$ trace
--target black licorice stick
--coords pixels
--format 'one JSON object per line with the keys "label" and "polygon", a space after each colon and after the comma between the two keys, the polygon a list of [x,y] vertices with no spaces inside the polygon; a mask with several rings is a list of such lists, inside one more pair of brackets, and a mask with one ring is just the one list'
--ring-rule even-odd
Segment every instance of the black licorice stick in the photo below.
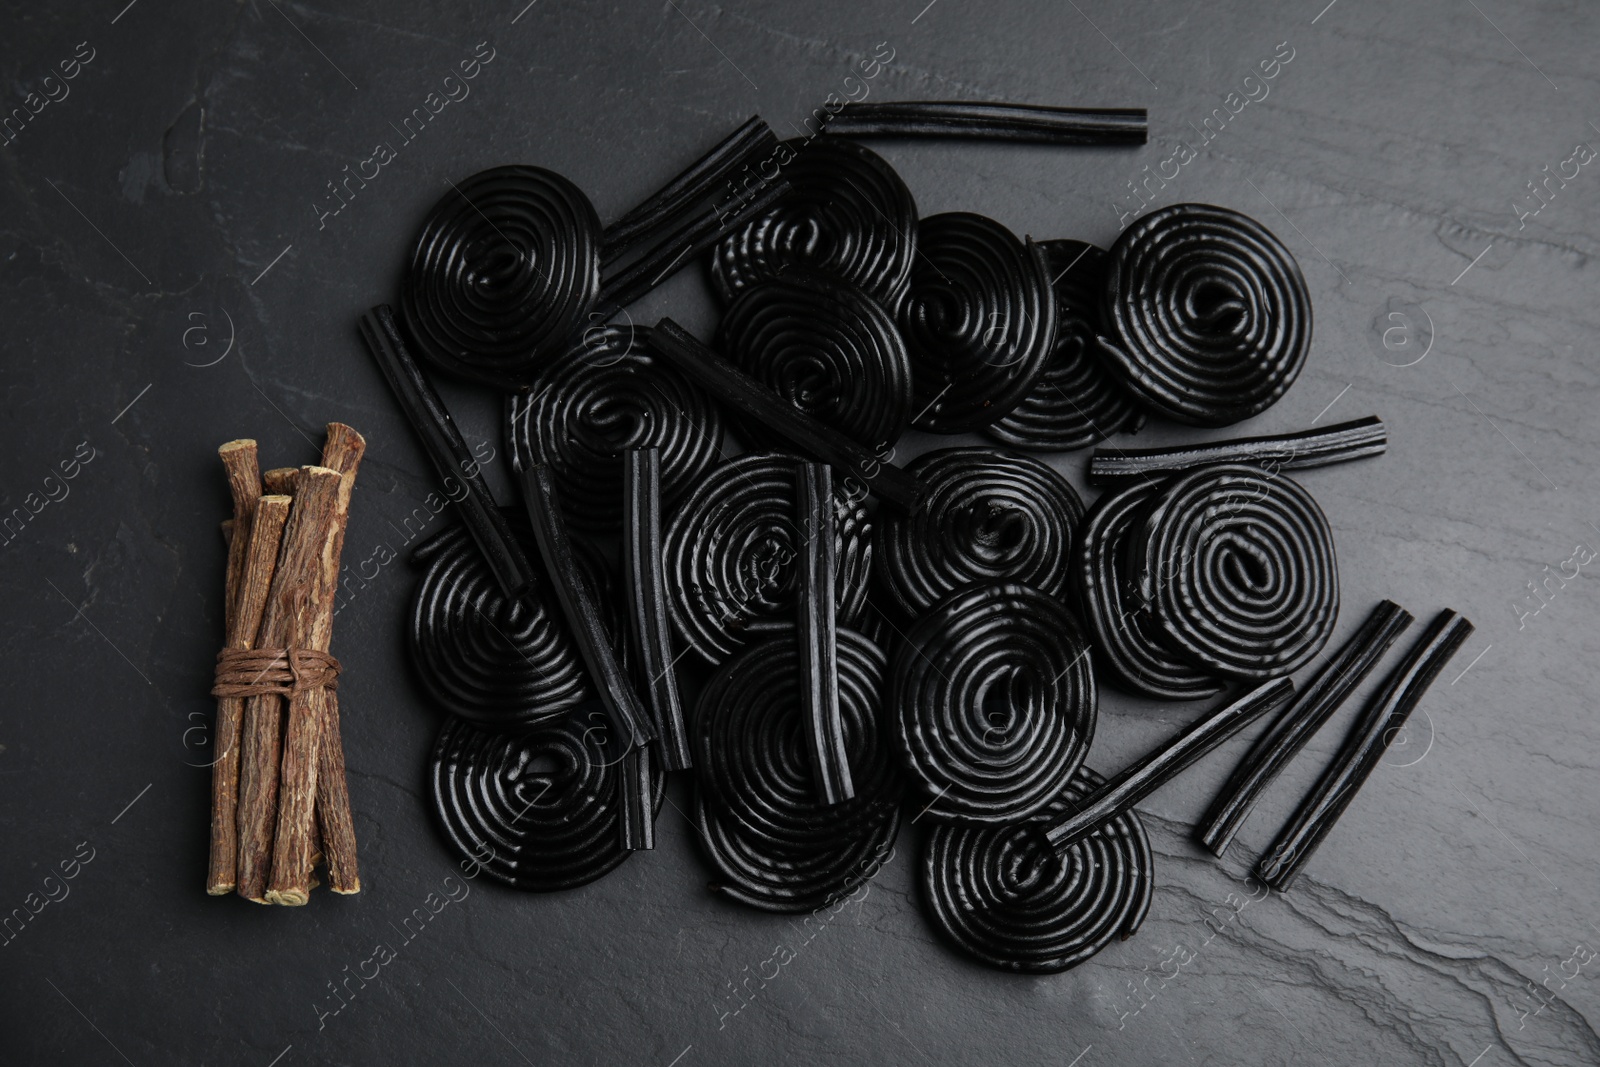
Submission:
{"label": "black licorice stick", "polygon": [[582,579],[548,467],[544,463],[527,463],[520,473],[524,501],[540,552],[568,624],[613,728],[635,748],[653,739],[654,732],[636,694],[622,670],[596,607]]}
{"label": "black licorice stick", "polygon": [[847,758],[839,699],[837,633],[835,611],[836,554],[832,471],[826,464],[801,463],[798,476],[798,518],[804,538],[797,575],[798,624],[796,628],[799,652],[802,705],[805,713],[813,779],[823,803],[833,805],[853,798],[855,793]]}
{"label": "black licorice stick", "polygon": [[636,654],[640,687],[652,714],[663,769],[682,770],[692,766],[692,745],[682,708],[672,650],[661,551],[660,452],[655,448],[629,450],[624,455],[624,512],[622,555],[628,592],[630,637]]}
{"label": "black licorice stick", "polygon": [[848,103],[825,123],[825,133],[851,136],[964,138],[1064,145],[1143,145],[1148,140],[1148,112],[1142,108],[1077,108],[951,101],[914,101],[908,102]]}
{"label": "black licorice stick", "polygon": [[1313,790],[1304,798],[1271,847],[1256,865],[1256,877],[1275,890],[1286,891],[1361,787],[1440,671],[1475,628],[1465,617],[1447,608],[1436,616],[1422,636],[1409,648],[1404,659],[1388,674]]}
{"label": "black licorice stick", "polygon": [[1132,808],[1141,799],[1170,780],[1254,720],[1285,703],[1295,692],[1291,679],[1283,677],[1263,683],[1231,703],[1213,711],[1186,728],[1182,733],[1108,780],[1104,786],[1083,800],[1075,813],[1045,829],[1046,840],[1059,851],[1094,833],[1104,822]]}
{"label": "black licorice stick", "polygon": [[606,263],[624,256],[631,248],[640,246],[681,219],[683,213],[708,197],[716,197],[739,171],[753,162],[757,163],[777,150],[778,140],[769,127],[759,116],[752,116],[707,153],[605,229],[602,241],[602,261]]}
{"label": "black licorice stick", "polygon": [[482,476],[480,466],[467,447],[442,400],[410,354],[389,305],[378,305],[361,317],[360,328],[367,347],[381,369],[404,413],[446,487],[457,479],[468,491],[457,503],[460,516],[506,596],[515,599],[537,585],[536,572],[518,544]]}
{"label": "black licorice stick", "polygon": [[1321,429],[1274,435],[1234,439],[1165,448],[1139,449],[1096,448],[1090,459],[1088,480],[1094,485],[1110,485],[1129,479],[1154,477],[1218,463],[1250,463],[1282,471],[1314,468],[1385,454],[1388,441],[1387,430],[1379,416],[1370,416]]}
{"label": "black licorice stick", "polygon": [[635,746],[622,759],[619,789],[620,810],[619,827],[622,847],[628,851],[649,850],[655,848],[655,836],[652,768],[653,753],[648,746]]}
{"label": "black licorice stick", "polygon": [[1393,601],[1382,601],[1352,636],[1262,734],[1236,768],[1201,823],[1196,838],[1220,859],[1251,811],[1258,797],[1375,667],[1413,620],[1412,616]]}
{"label": "black licorice stick", "polygon": [[786,180],[780,176],[774,180],[764,182],[756,192],[743,196],[732,206],[710,205],[690,216],[668,235],[626,265],[603,273],[596,305],[601,308],[623,307],[635,301],[760,212],[764,211],[791,190]]}
{"label": "black licorice stick", "polygon": [[656,324],[652,337],[653,346],[679,369],[724,404],[746,418],[777,433],[802,454],[841,469],[863,480],[878,496],[910,513],[917,510],[922,493],[921,481],[898,466],[879,459],[860,444],[796,409],[793,405],[712,352],[706,345],[668,317]]}

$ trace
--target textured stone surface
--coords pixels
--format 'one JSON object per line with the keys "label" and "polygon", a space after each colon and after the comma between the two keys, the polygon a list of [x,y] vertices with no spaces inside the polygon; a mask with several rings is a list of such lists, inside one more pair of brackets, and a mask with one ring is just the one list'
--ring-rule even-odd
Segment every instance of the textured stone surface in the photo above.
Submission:
{"label": "textured stone surface", "polygon": [[[46,905],[0,949],[6,1063],[1271,1063],[1588,1064],[1600,1058],[1600,960],[1565,980],[1577,945],[1600,946],[1593,788],[1600,751],[1592,710],[1600,589],[1587,568],[1536,614],[1527,583],[1543,581],[1580,543],[1600,548],[1594,255],[1600,251],[1600,169],[1551,183],[1549,203],[1532,210],[1528,183],[1599,141],[1593,45],[1600,17],[1585,5],[1248,3],[66,4],[12,11],[0,50],[4,111],[15,109],[59,62],[93,54],[0,152],[3,507],[36,506],[63,487],[45,483],[61,462],[92,454],[51,501],[0,548],[1,642],[13,672],[0,708],[0,911]],[[1019,232],[1109,242],[1133,203],[1126,183],[1171,156],[1182,137],[1196,152],[1159,200],[1209,200],[1248,212],[1275,230],[1301,261],[1318,310],[1316,340],[1305,373],[1286,399],[1248,427],[1269,433],[1376,412],[1391,425],[1392,450],[1377,461],[1305,474],[1336,530],[1347,606],[1341,633],[1378,597],[1391,595],[1423,618],[1446,604],[1480,628],[1290,895],[1248,899],[1245,873],[1354,714],[1350,705],[1269,795],[1224,864],[1186,841],[1192,825],[1246,738],[1145,802],[1160,884],[1143,931],[1068,975],[1022,980],[968,964],[934,940],[915,898],[915,827],[869,892],[815,932],[732,908],[705,893],[676,785],[655,854],[635,858],[602,883],[557,897],[522,896],[476,881],[408,941],[400,923],[457,871],[428,822],[421,771],[436,719],[405,675],[400,616],[414,578],[403,558],[379,568],[339,615],[334,648],[348,666],[340,701],[367,889],[352,899],[321,894],[295,915],[203,896],[208,700],[227,510],[215,446],[234,436],[261,440],[264,466],[311,460],[323,424],[354,423],[370,441],[348,535],[346,561],[358,566],[400,533],[432,476],[353,329],[368,304],[392,297],[405,248],[422,213],[449,182],[493,163],[535,162],[564,172],[611,218],[752,111],[784,133],[885,40],[896,50],[872,98],[966,97],[1152,108],[1152,144],[1139,150],[1053,151],[1034,147],[886,145],[926,214],[952,209],[986,211]],[[1108,694],[1090,765],[1110,772],[1194,714]],[[393,126],[484,40],[495,56],[450,105],[404,146]],[[1269,93],[1202,146],[1196,127],[1284,43],[1294,51]],[[701,278],[681,275],[635,309],[642,322],[670,313],[703,332],[712,321]],[[318,228],[329,182],[383,141],[398,154]],[[446,390],[473,445],[501,448],[497,402],[482,391]],[[380,942],[396,955],[336,1013],[329,984],[365,968]],[[782,943],[796,954],[760,989]],[[1152,444],[1196,435],[1151,426]],[[1078,457],[1057,462],[1082,487]]]}

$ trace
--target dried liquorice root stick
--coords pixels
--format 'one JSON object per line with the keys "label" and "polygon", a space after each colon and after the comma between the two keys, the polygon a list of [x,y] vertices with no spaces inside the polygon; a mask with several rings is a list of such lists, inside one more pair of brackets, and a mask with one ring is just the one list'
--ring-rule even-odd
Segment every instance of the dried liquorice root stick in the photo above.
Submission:
{"label": "dried liquorice root stick", "polygon": [[1384,600],[1373,611],[1362,625],[1263,733],[1241,761],[1202,821],[1197,837],[1214,855],[1221,857],[1263,791],[1374,668],[1413,619],[1411,615],[1392,601]]}
{"label": "dried liquorice root stick", "polygon": [[664,318],[656,325],[653,338],[657,350],[669,358],[674,365],[746,420],[766,425],[801,453],[862,478],[877,495],[907,511],[915,511],[920,501],[922,487],[918,479],[893,464],[882,461],[858,443],[802,413],[777,394],[722,359],[670,318]]}
{"label": "dried liquorice root stick", "polygon": [[797,572],[798,640],[801,697],[813,777],[820,799],[831,806],[853,798],[854,790],[843,734],[839,692],[837,635],[835,605],[836,546],[833,517],[833,491],[831,470],[826,464],[802,463],[799,468],[798,518],[803,538]]}
{"label": "dried liquorice root stick", "polygon": [[458,483],[466,486],[467,493],[458,503],[459,514],[508,597],[517,598],[535,582],[535,573],[504,520],[480,471],[443,402],[408,351],[389,305],[378,305],[361,318],[361,332],[372,355],[381,368],[402,409],[447,488]]}
{"label": "dried liquorice root stick", "polygon": [[238,593],[243,576],[252,520],[257,502],[262,495],[262,478],[259,470],[257,445],[254,440],[242,439],[229,442],[221,446],[218,451],[227,475],[233,506],[233,529],[238,536],[230,537],[225,586],[224,630],[225,641],[233,635]]}
{"label": "dried liquorice root stick", "polygon": [[1220,463],[1249,463],[1277,470],[1298,470],[1324,466],[1385,454],[1388,442],[1387,431],[1380,417],[1372,416],[1315,430],[1154,449],[1097,448],[1089,464],[1089,483],[1108,486],[1129,479],[1144,479]]}
{"label": "dried liquorice root stick", "polygon": [[758,116],[752,116],[698,160],[604,230],[601,253],[603,264],[608,264],[683,221],[686,212],[732,185],[734,175],[774,154],[778,141],[768,125]]}
{"label": "dried liquorice root stick", "polygon": [[952,101],[910,101],[873,103],[848,102],[823,128],[827,134],[856,136],[964,138],[1063,145],[1141,145],[1148,142],[1148,110],[1141,108],[1077,108]]}
{"label": "dried liquorice root stick", "polygon": [[681,701],[672,649],[661,548],[660,451],[651,448],[630,450],[624,454],[624,516],[622,553],[629,606],[629,627],[638,666],[640,689],[650,706],[660,752],[660,764],[664,770],[683,770],[692,766],[692,748]]}
{"label": "dried liquorice root stick", "polygon": [[[233,892],[237,885],[238,805],[240,774],[240,739],[245,701],[243,697],[220,697],[218,703],[214,741],[210,844],[207,883],[207,894],[221,895]],[[245,547],[243,569],[236,587],[230,591],[233,602],[225,648],[247,649],[254,646],[266,604],[291,501],[288,496],[266,495],[256,501],[249,526],[236,527],[233,542]]]}
{"label": "dried liquorice root stick", "polygon": [[[320,560],[335,524],[340,481],[338,472],[319,467],[306,467],[296,480],[296,490],[256,645],[257,649],[285,648],[299,628],[299,621],[313,610],[313,595],[318,579]],[[246,701],[241,756],[237,893],[256,902],[265,903],[277,808],[281,745],[282,697],[272,694],[251,695]]]}
{"label": "dried liquorice root stick", "polygon": [[[340,744],[339,739],[327,737],[329,690],[320,687],[299,690],[290,697],[279,779],[278,809],[270,879],[266,895],[268,903],[297,906],[309,901],[321,750],[324,744]],[[331,527],[319,551],[315,575],[306,610],[296,613],[287,646],[326,653],[331,643],[333,611],[341,555],[354,479],[365,447],[364,439],[349,426],[330,423],[323,457],[325,467],[341,475]]]}
{"label": "dried liquorice root stick", "polygon": [[294,491],[295,481],[299,473],[299,468],[287,467],[289,468],[274,468],[263,473],[262,478],[267,493],[292,496]]}
{"label": "dried liquorice root stick", "polygon": [[612,725],[625,743],[638,746],[651,740],[655,732],[615,654],[598,609],[584,584],[548,467],[536,462],[525,467],[521,474],[524,501],[542,557],[573,635]]}
{"label": "dried liquorice root stick", "polygon": [[1173,739],[1107,781],[1105,785],[1085,799],[1075,812],[1045,829],[1046,840],[1060,851],[1096,832],[1102,824],[1128,809],[1253,721],[1285,703],[1295,691],[1289,678],[1278,678],[1257,687],[1235,701],[1202,717]]}
{"label": "dried liquorice root stick", "polygon": [[667,277],[744,225],[748,221],[769,208],[789,192],[788,183],[781,177],[763,183],[759,189],[727,210],[713,205],[690,217],[655,245],[624,266],[610,268],[603,277],[595,307],[603,310],[621,308],[642,297]]}
{"label": "dried liquorice root stick", "polygon": [[1436,616],[1399,665],[1388,674],[1313,790],[1308,794],[1256,867],[1256,876],[1276,891],[1286,891],[1361,787],[1440,671],[1475,628],[1466,618],[1447,609]]}

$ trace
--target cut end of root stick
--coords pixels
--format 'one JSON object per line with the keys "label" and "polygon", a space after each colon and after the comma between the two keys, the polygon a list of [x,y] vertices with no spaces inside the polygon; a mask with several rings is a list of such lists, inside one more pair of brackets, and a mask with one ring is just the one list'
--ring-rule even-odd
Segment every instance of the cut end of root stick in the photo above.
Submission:
{"label": "cut end of root stick", "polygon": [[269,890],[266,894],[266,903],[275,905],[290,906],[302,906],[308,903],[310,893],[298,890]]}

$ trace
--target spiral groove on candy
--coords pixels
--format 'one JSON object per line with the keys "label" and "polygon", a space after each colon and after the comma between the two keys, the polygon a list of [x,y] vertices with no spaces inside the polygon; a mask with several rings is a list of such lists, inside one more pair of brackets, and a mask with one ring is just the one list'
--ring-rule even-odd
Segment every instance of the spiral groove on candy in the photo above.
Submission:
{"label": "spiral groove on candy", "polygon": [[951,212],[924,219],[918,228],[917,257],[898,317],[912,363],[914,426],[935,433],[960,433],[984,428],[1014,409],[1033,389],[1053,350],[1057,328],[1057,307],[1041,252],[1031,240],[1025,243],[993,219],[967,212]]}
{"label": "spiral groove on candy", "polygon": [[708,396],[652,348],[650,328],[609,325],[588,330],[582,339],[539,369],[527,394],[511,394],[507,400],[507,432],[515,470],[541,460],[550,466],[568,522],[588,532],[615,532],[623,518],[624,452],[642,447],[659,449],[662,501],[670,509],[718,458],[722,434],[722,414]]}
{"label": "spiral groove on candy", "polygon": [[1087,644],[1077,623],[1058,598],[1014,581],[973,585],[951,595],[919,619],[896,650],[891,673],[891,699],[905,768],[930,799],[929,818],[978,823],[1009,822],[1029,816],[1047,805],[1082,762],[1093,736],[1097,717],[1097,692]]}
{"label": "spiral groove on candy", "polygon": [[1104,287],[1107,253],[1098,247],[1073,240],[1051,240],[1037,243],[1044,257],[1057,307],[1056,342],[1034,387],[1015,408],[984,429],[988,436],[1014,447],[1042,451],[1067,451],[1084,448],[1120,431],[1136,431],[1144,420],[1144,410],[1103,364],[1096,338],[1103,330],[1099,300]]}
{"label": "spiral groove on candy", "polygon": [[[729,308],[719,329],[719,348],[749,375],[773,389],[800,410],[870,448],[887,449],[899,439],[911,417],[911,369],[905,345],[892,318],[877,303],[856,287],[819,276],[793,273],[746,287]],[[773,436],[759,425],[744,426],[748,438],[771,445]]]}
{"label": "spiral groove on candy", "polygon": [[492,386],[513,390],[528,383],[541,361],[563,350],[577,337],[584,316],[599,291],[600,222],[583,191],[560,174],[537,167],[513,164],[482,171],[458,183],[432,207],[416,240],[402,288],[401,311],[408,330],[425,358],[443,370]]}
{"label": "spiral groove on candy", "polygon": [[[545,720],[596,696],[560,610],[546,582],[518,599],[506,598],[465,528],[456,526],[424,542],[413,554],[413,561],[427,568],[412,597],[408,634],[410,658],[428,696],[444,710],[487,728],[514,730]],[[598,602],[610,607],[612,597],[602,561],[588,553],[580,557]],[[513,522],[511,528],[530,555],[536,555],[526,524]]]}
{"label": "spiral groove on candy", "polygon": [[[604,712],[585,717],[579,708],[515,735],[484,731],[457,717],[447,717],[435,744],[429,767],[430,795],[443,832],[462,858],[496,880],[520,889],[541,892],[573,888],[596,880],[617,867],[632,853],[623,846],[621,814],[624,758],[605,759],[589,733],[603,728]],[[653,771],[652,810],[660,809],[665,776]]]}
{"label": "spiral groove on candy", "polygon": [[1339,603],[1338,578],[1331,529],[1314,499],[1296,482],[1249,465],[1218,465],[1173,478],[1145,510],[1129,534],[1129,572],[1141,596],[1150,603],[1161,640],[1184,660],[1210,673],[1252,682],[1290,673],[1307,663],[1326,643],[1336,621]]}
{"label": "spiral groove on candy", "polygon": [[890,165],[872,151],[848,141],[794,139],[781,143],[773,161],[791,187],[789,192],[719,244],[713,251],[710,272],[712,285],[726,303],[751,285],[802,266],[856,285],[889,308],[893,308],[911,272],[917,219],[916,205],[907,186]]}
{"label": "spiral groove on candy", "polygon": [[921,509],[911,516],[881,515],[876,538],[879,583],[905,617],[916,617],[954,591],[973,582],[1011,579],[1058,597],[1065,593],[1069,571],[1069,552],[1085,508],[1070,484],[1051,468],[1034,459],[987,447],[954,447],[927,452],[908,465],[908,471],[921,478],[926,486]]}
{"label": "spiral groove on candy", "polygon": [[1072,587],[1093,643],[1095,658],[1121,688],[1156,699],[1185,700],[1211,695],[1223,689],[1221,682],[1180,659],[1158,640],[1149,605],[1133,585],[1126,566],[1127,546],[1131,528],[1149,501],[1161,491],[1160,482],[1149,482],[1102,494],[1086,515],[1072,552]]}
{"label": "spiral groove on candy", "polygon": [[[673,514],[662,548],[669,605],[677,638],[712,664],[718,664],[747,642],[747,630],[758,620],[794,617],[796,552],[804,536],[794,520],[799,460],[783,453],[747,453],[712,468]],[[865,605],[871,561],[871,527],[864,508],[849,502],[836,488],[837,586],[837,625],[854,626]]]}
{"label": "spiral groove on candy", "polygon": [[1066,970],[1092,957],[1115,939],[1125,939],[1137,931],[1147,913],[1153,890],[1153,858],[1147,833],[1133,810],[1109,820],[1096,835],[1077,843],[1058,855],[1043,840],[1038,821],[1059,817],[1104,784],[1104,778],[1081,767],[1036,818],[999,826],[936,825],[930,830],[923,851],[920,880],[925,908],[933,925],[955,948],[995,968],[1023,973],[1053,973]]}
{"label": "spiral groove on candy", "polygon": [[824,803],[815,786],[801,688],[802,664],[794,627],[774,627],[768,636],[719,668],[702,692],[695,716],[697,807],[703,845],[719,876],[718,891],[752,906],[775,911],[809,911],[853,889],[872,874],[863,865],[888,850],[897,832],[902,788],[882,701],[884,655],[863,636],[843,628],[837,632],[839,706],[843,745],[856,795],[839,803]]}
{"label": "spiral groove on candy", "polygon": [[1100,347],[1107,363],[1127,387],[1147,405],[1174,420],[1200,426],[1226,426],[1257,414],[1279,400],[1297,377],[1312,340],[1312,308],[1305,280],[1292,254],[1265,227],[1236,211],[1204,204],[1179,204],[1153,211],[1125,228],[1111,247],[1102,307],[1106,330]]}

